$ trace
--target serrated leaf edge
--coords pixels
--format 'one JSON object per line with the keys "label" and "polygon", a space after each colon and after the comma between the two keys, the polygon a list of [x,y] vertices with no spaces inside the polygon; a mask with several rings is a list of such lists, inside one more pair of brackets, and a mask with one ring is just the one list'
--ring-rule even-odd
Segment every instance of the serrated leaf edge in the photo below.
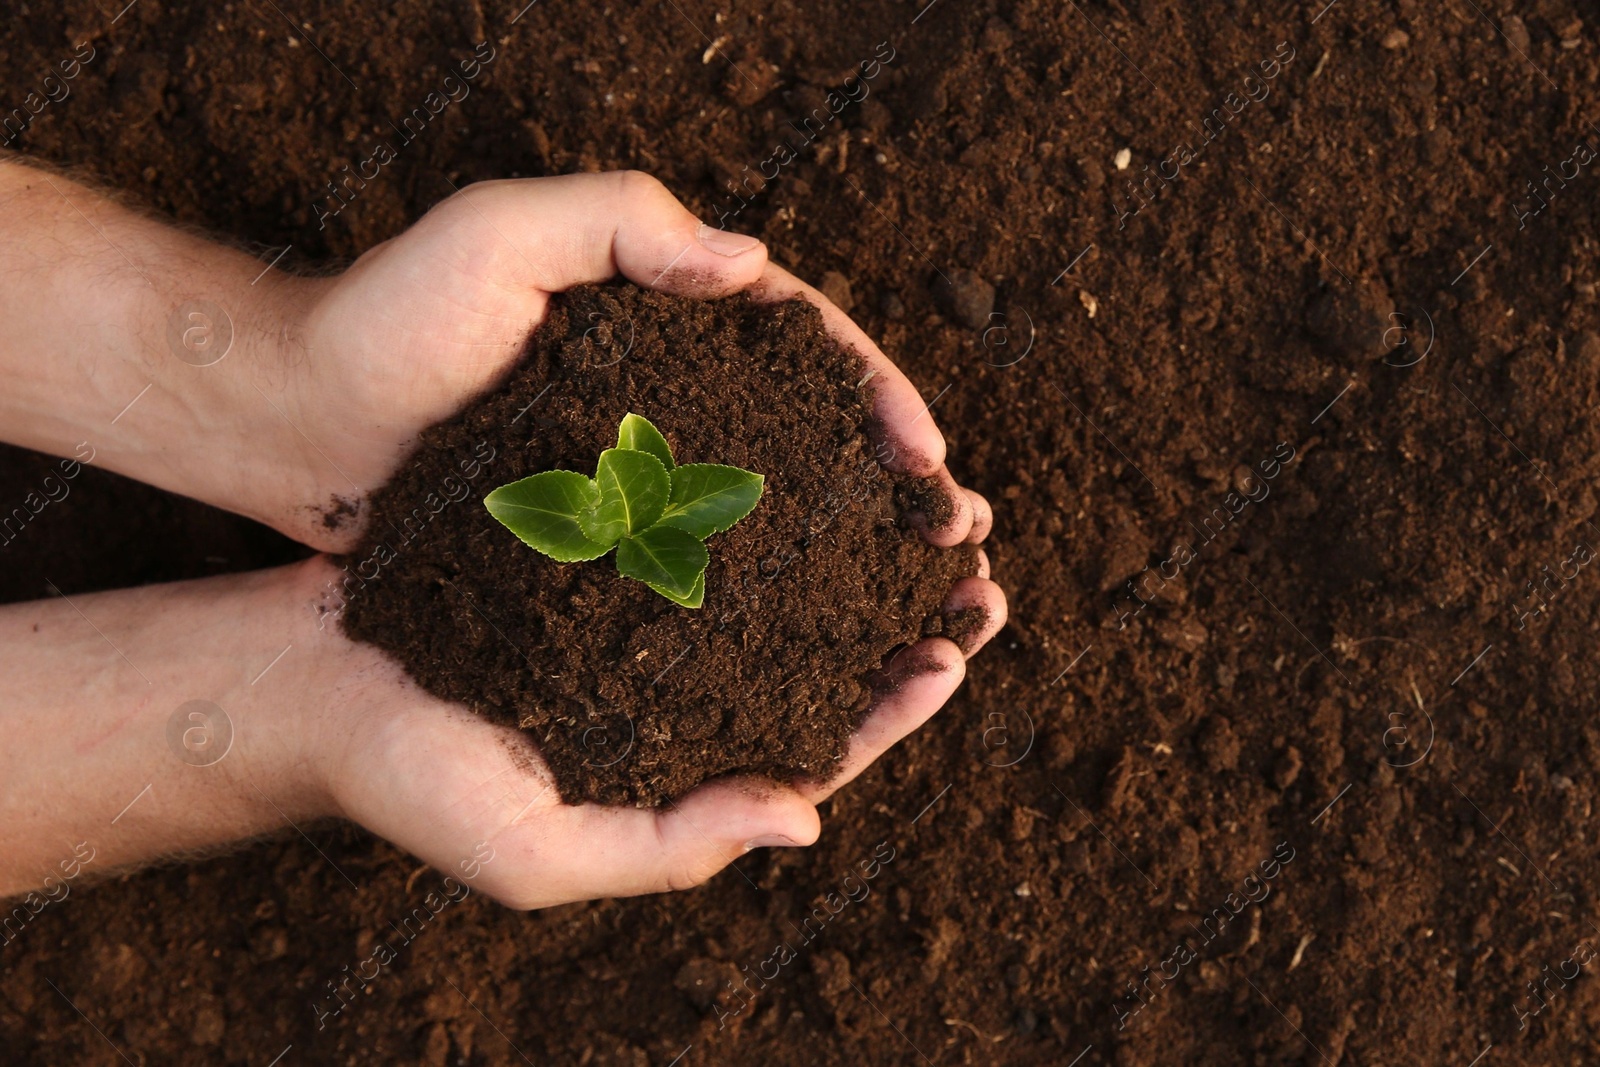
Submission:
{"label": "serrated leaf edge", "polygon": [[[749,509],[732,519],[725,525],[719,526],[713,525],[712,534],[725,532],[748,516],[759,502],[764,492],[765,476],[756,472],[725,464],[700,463],[680,465],[669,472],[669,477],[675,475],[678,471],[696,467],[715,467],[737,471],[756,479],[757,494]],[[672,502],[669,490],[669,502],[662,515],[654,525],[666,524],[667,520],[686,513],[683,507]],[[678,483],[674,480],[670,489],[675,490]],[[700,538],[703,542],[709,534]]]}

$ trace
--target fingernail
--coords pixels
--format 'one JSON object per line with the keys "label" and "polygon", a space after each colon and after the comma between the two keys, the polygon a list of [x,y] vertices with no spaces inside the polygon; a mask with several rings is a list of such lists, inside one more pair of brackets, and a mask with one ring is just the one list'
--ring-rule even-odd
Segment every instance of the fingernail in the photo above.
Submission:
{"label": "fingernail", "polygon": [[703,246],[714,253],[727,257],[737,257],[751,250],[761,243],[757,238],[750,236],[714,228],[701,222],[698,233],[698,239]]}
{"label": "fingernail", "polygon": [[778,834],[766,834],[745,842],[744,851],[748,852],[757,848],[774,847],[798,847],[798,842],[784,835]]}

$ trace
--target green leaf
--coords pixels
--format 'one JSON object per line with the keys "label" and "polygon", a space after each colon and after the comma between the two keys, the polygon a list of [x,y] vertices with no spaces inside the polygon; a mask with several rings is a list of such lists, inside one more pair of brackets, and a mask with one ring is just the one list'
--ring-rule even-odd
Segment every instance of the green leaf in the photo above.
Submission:
{"label": "green leaf", "polygon": [[716,464],[687,464],[672,470],[670,502],[658,520],[660,524],[680,529],[702,539],[726,530],[743,518],[754,508],[763,492],[764,476],[735,467]]}
{"label": "green leaf", "polygon": [[596,481],[599,492],[598,505],[578,516],[583,532],[592,541],[612,544],[629,535],[640,533],[655,525],[668,501],[670,493],[670,477],[660,460],[648,453],[625,449],[609,449],[602,453],[597,466]]}
{"label": "green leaf", "polygon": [[560,562],[569,562],[595,559],[605,554],[615,542],[603,542],[587,537],[580,523],[580,516],[600,502],[601,494],[594,481],[576,472],[558,470],[540,473],[495,489],[483,500],[489,512],[528,545]]}
{"label": "green leaf", "polygon": [[705,589],[704,570],[697,577],[694,587],[687,596],[679,596],[658,585],[653,584],[649,586],[656,592],[683,607],[690,608],[698,608],[702,606]]}
{"label": "green leaf", "polygon": [[657,428],[644,417],[630,413],[624,417],[619,427],[617,448],[644,452],[656,457],[670,473],[674,468],[675,464],[669,444]]}
{"label": "green leaf", "polygon": [[617,568],[622,575],[643,581],[665,595],[690,598],[709,561],[708,551],[700,540],[687,532],[669,527],[657,526],[636,535],[623,538],[617,546]]}

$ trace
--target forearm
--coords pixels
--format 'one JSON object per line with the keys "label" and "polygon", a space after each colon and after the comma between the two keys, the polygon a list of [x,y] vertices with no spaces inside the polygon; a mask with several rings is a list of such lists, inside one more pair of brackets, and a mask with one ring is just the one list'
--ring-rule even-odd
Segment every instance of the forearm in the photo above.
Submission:
{"label": "forearm", "polygon": [[0,676],[7,681],[0,726],[0,897],[47,888],[47,875],[60,882],[74,860],[99,873],[285,828],[337,812],[327,785],[333,753],[319,742],[327,709],[306,695],[329,691],[313,647],[322,638],[315,606],[318,570],[306,565],[276,571],[0,607]]}
{"label": "forearm", "polygon": [[262,518],[240,487],[283,480],[283,465],[269,459],[302,446],[282,414],[286,336],[309,282],[270,271],[246,254],[193,236],[124,208],[83,185],[0,157],[0,335],[0,439],[39,451],[79,458],[152,484]]}

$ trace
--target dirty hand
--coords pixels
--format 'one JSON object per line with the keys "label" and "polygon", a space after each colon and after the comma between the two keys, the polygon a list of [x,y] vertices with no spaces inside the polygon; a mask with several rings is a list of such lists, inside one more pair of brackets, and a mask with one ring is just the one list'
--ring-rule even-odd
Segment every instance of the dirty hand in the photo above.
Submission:
{"label": "dirty hand", "polygon": [[[800,295],[820,306],[833,333],[864,357],[875,382],[875,432],[885,439],[886,467],[941,482],[953,507],[942,527],[922,531],[936,545],[983,540],[992,519],[983,498],[957,487],[944,463],[946,444],[912,384],[842,312],[769,261],[760,241],[704,226],[656,180],[635,171],[485,182],[452,195],[401,235],[370,250],[338,277],[284,275],[252,257],[136,213],[67,178],[43,173],[0,153],[0,273],[33,281],[0,291],[0,440],[81,460],[257,519],[320,551],[349,551],[361,541],[363,501],[401,465],[420,433],[490,386],[510,367],[556,291],[621,275],[641,285],[700,299],[749,289],[761,300]],[[969,578],[958,589],[964,601],[1002,619],[1005,600],[993,583]],[[354,522],[332,519],[354,508]]]}
{"label": "dirty hand", "polygon": [[[0,366],[13,386],[0,399],[0,438],[66,456],[80,439],[94,442],[97,464],[256,518],[325,551],[353,547],[361,520],[330,529],[320,511],[339,497],[360,501],[392,473],[422,430],[498,379],[557,290],[622,274],[641,285],[703,298],[751,288],[764,300],[803,294],[875,371],[878,426],[893,468],[945,484],[954,518],[924,534],[939,545],[982,540],[991,522],[986,503],[955,485],[944,465],[944,443],[912,385],[839,310],[768,262],[759,242],[705,228],[653,179],[626,173],[487,183],[457,194],[335,279],[306,279],[263,273],[255,260],[125,210],[74,183],[0,160],[0,220],[19,236],[0,252],[0,267],[39,278],[40,290],[0,295]],[[711,782],[663,813],[559,805],[540,763],[517,764],[508,753],[523,738],[424,695],[376,649],[351,643],[317,611],[334,570],[324,558],[270,572],[0,608],[0,666],[14,683],[0,776],[12,785],[0,806],[0,894],[30,887],[66,836],[104,843],[102,869],[216,845],[321,816],[348,816],[447,870],[488,839],[504,850],[482,888],[519,907],[677,887],[701,881],[753,844],[808,843],[817,835],[815,804],[932,715],[960,682],[968,656],[1004,624],[1006,603],[980,555],[980,573],[953,586],[945,610],[985,607],[989,624],[962,650],[943,637],[917,643],[919,674],[896,679],[857,734],[843,773],[827,786]],[[192,700],[210,701],[227,716],[239,749],[204,768],[185,760],[172,738],[210,737],[211,720],[185,727],[181,709]],[[56,360],[32,359],[54,293],[69,296],[91,286],[105,297],[71,316]],[[196,300],[208,306],[208,332],[227,326],[231,346],[190,353],[169,329]]]}
{"label": "dirty hand", "polygon": [[342,552],[358,544],[362,520],[329,525],[326,513],[359,504],[401,464],[423,429],[454,412],[506,372],[557,291],[618,276],[680,296],[714,297],[749,288],[773,300],[799,292],[821,305],[837,335],[860,351],[876,373],[879,432],[890,440],[893,469],[937,477],[949,491],[955,515],[928,538],[942,545],[980,538],[988,529],[988,506],[956,487],[944,465],[945,444],[912,385],[842,313],[768,261],[764,246],[752,238],[705,227],[653,178],[634,172],[484,182],[444,200],[405,233],[370,250],[339,276],[290,276],[249,255],[137,213],[64,176],[47,174],[0,152],[0,272],[31,283],[0,288],[0,438],[53,455],[90,457],[97,466],[258,519],[319,550]]}
{"label": "dirty hand", "polygon": [[[364,495],[383,483],[409,452],[422,429],[449,416],[500,378],[521,352],[531,329],[544,318],[552,293],[622,275],[638,285],[691,298],[714,298],[747,289],[763,301],[802,296],[820,306],[832,332],[866,359],[875,383],[877,430],[889,440],[892,469],[940,479],[954,504],[954,515],[941,529],[924,531],[930,541],[944,546],[983,538],[989,527],[989,508],[977,495],[959,490],[944,464],[945,443],[914,387],[852,321],[817,292],[768,262],[765,247],[755,238],[710,228],[698,220],[658,181],[637,171],[487,182],[469,186],[432,209],[412,229],[364,254],[344,275],[313,284],[295,297],[286,360],[305,372],[289,379],[290,410],[326,457],[301,457],[322,479],[307,501],[321,504],[336,496]],[[331,532],[301,509],[301,522],[285,512],[286,532],[321,550],[338,551],[355,547],[359,522]]]}
{"label": "dirty hand", "polygon": [[352,642],[325,616],[327,591],[342,575],[325,556],[275,570],[0,607],[0,669],[10,688],[2,720],[8,740],[0,755],[0,897],[44,888],[53,864],[81,841],[97,875],[272,832],[305,833],[320,818],[351,818],[474,889],[520,909],[697,886],[752,847],[811,844],[820,832],[815,804],[846,783],[941,705],[965,675],[961,653],[944,638],[926,641],[928,662],[884,691],[855,738],[841,773],[826,785],[731,778],[706,784],[661,811],[560,803],[547,770],[525,736],[425,694],[377,648]]}

